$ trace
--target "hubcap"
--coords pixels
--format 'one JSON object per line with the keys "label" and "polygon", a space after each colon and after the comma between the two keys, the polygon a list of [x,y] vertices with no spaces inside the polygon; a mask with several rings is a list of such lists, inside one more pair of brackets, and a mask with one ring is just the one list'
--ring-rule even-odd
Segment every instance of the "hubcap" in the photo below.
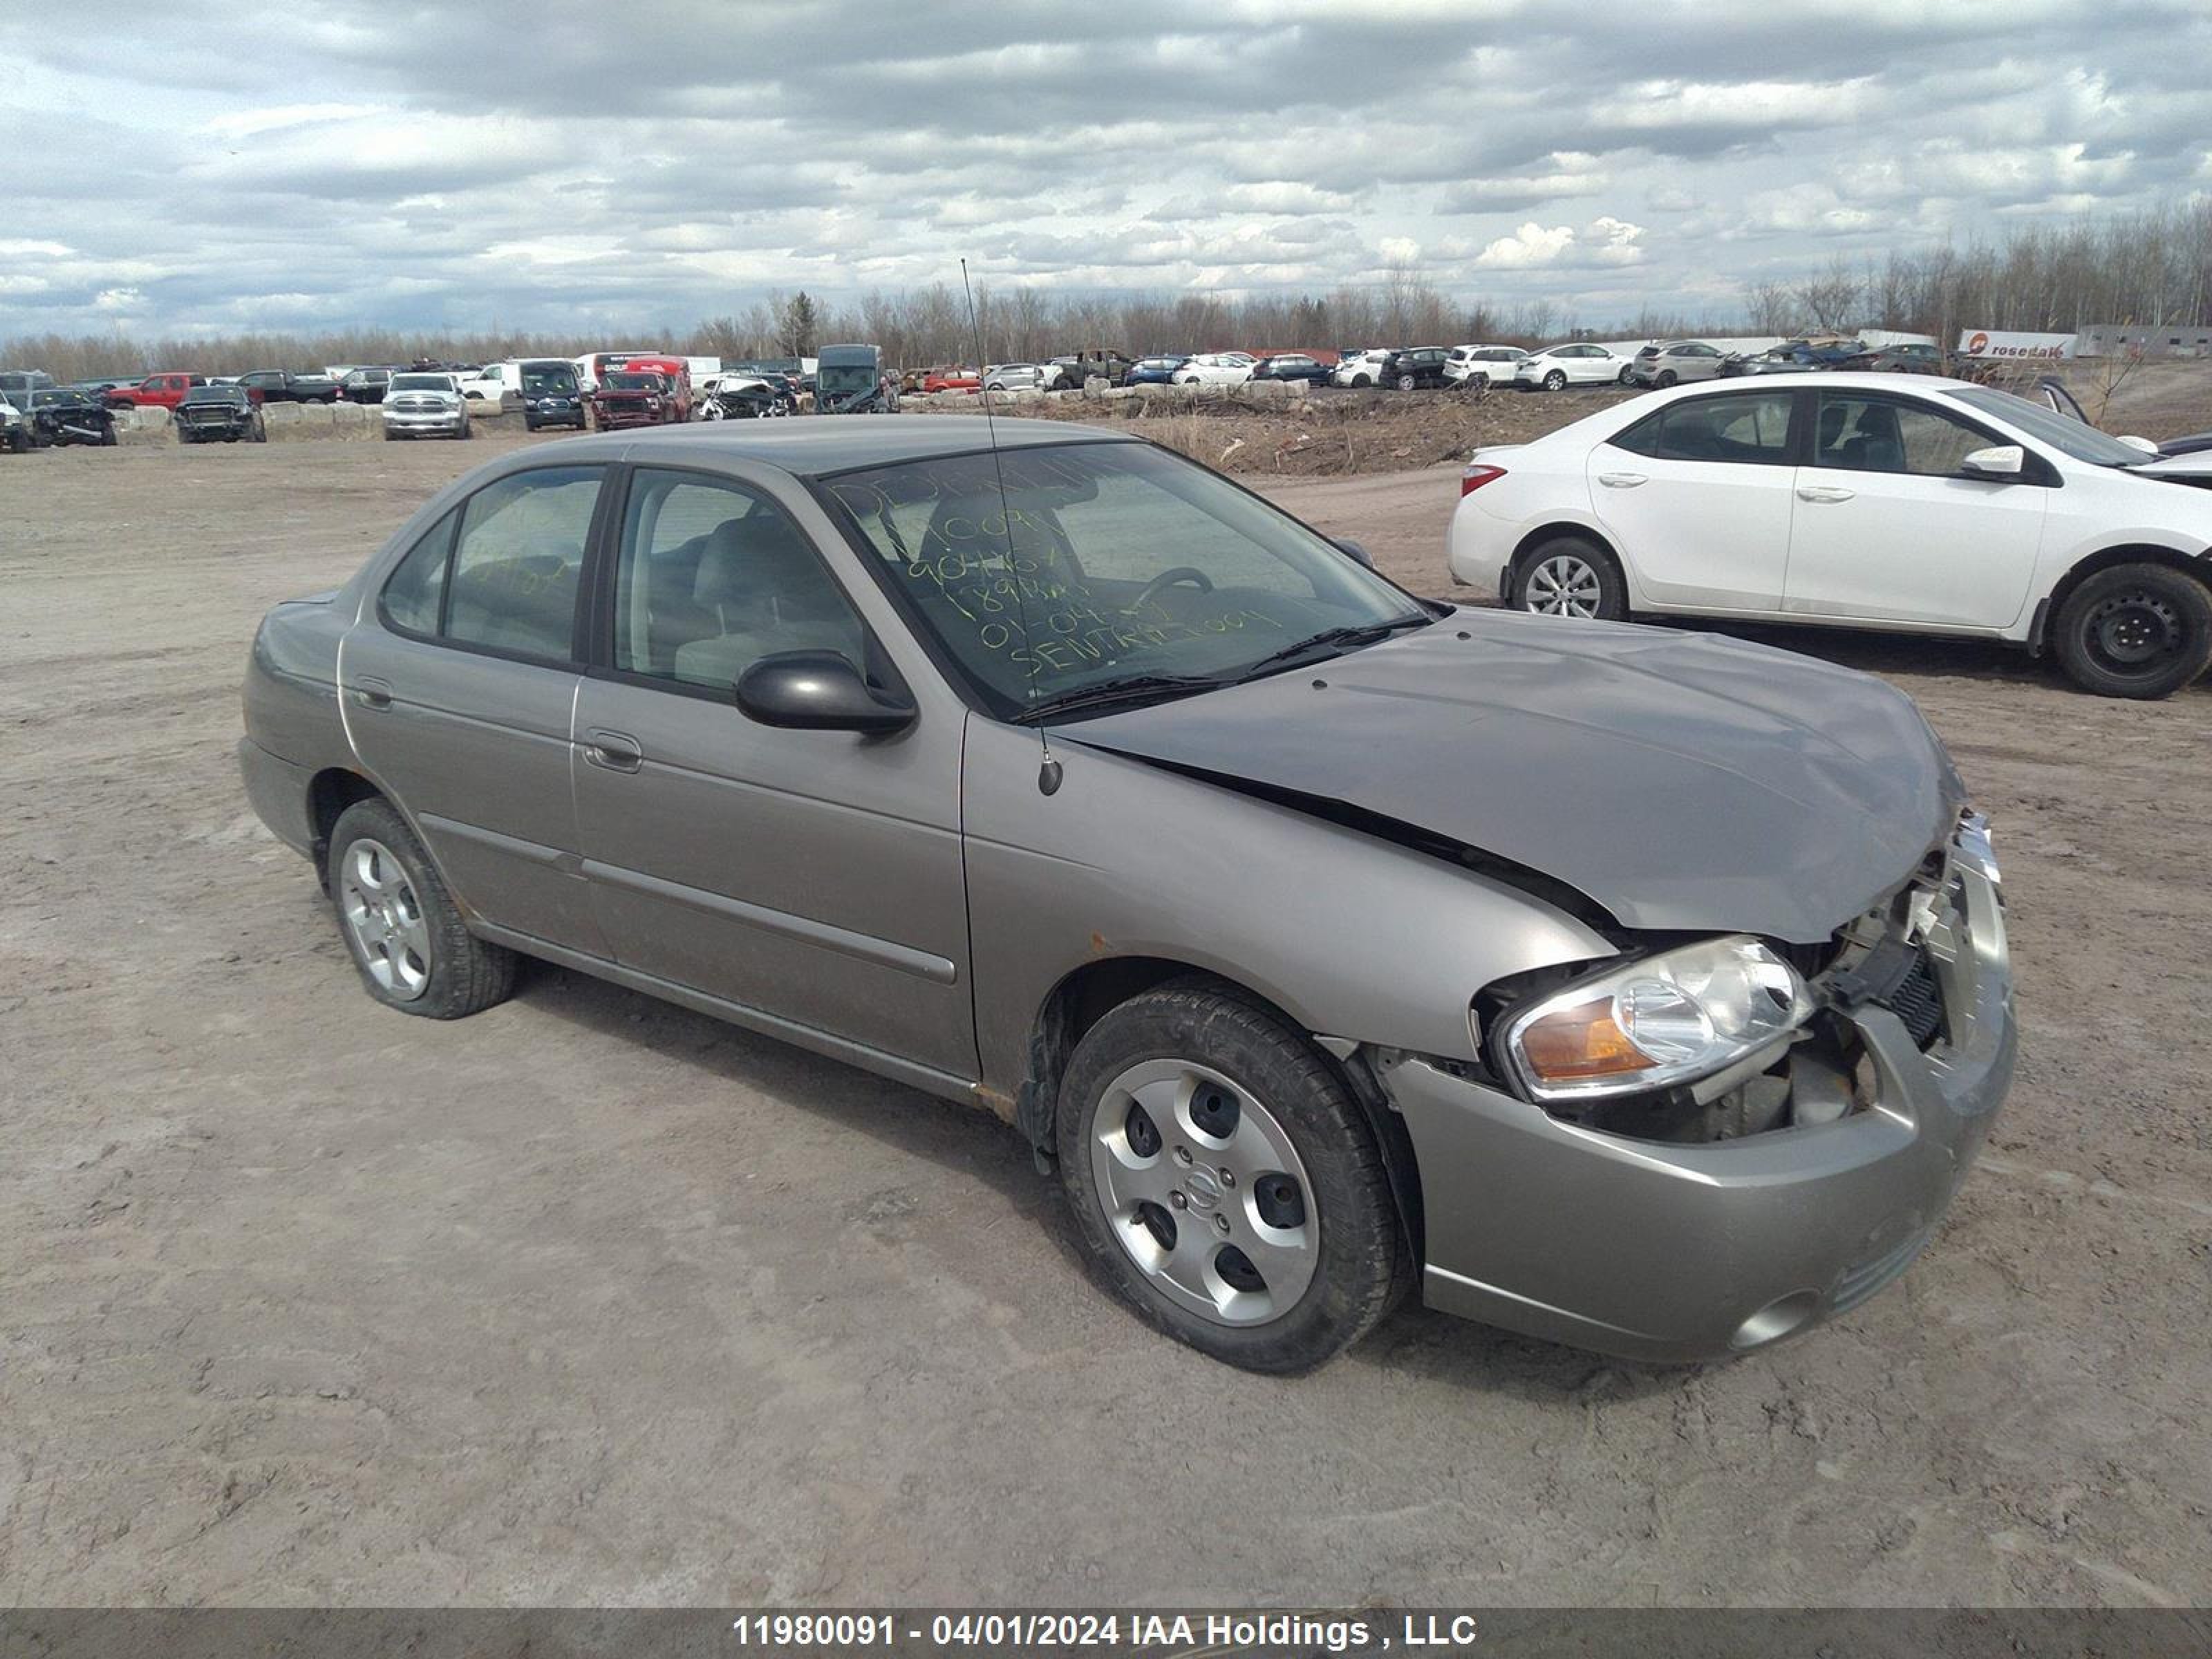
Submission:
{"label": "hubcap", "polygon": [[1601,597],[1601,585],[1597,571],[1585,561],[1572,556],[1560,555],[1543,560],[1531,573],[1523,608],[1533,612],[1591,618],[1597,617]]}
{"label": "hubcap", "polygon": [[2185,627],[2176,608],[2154,594],[2138,590],[2115,595],[2099,605],[2087,618],[2087,641],[2091,654],[2106,670],[2123,673],[2139,673],[2155,667],[2184,648]]}
{"label": "hubcap", "polygon": [[1211,1067],[1161,1058],[1131,1066],[1108,1085],[1094,1109],[1089,1136],[1091,1170],[1110,1232],[1148,1281],[1173,1304],[1218,1324],[1245,1327],[1266,1323],[1291,1311],[1310,1287],[1318,1262],[1318,1221],[1304,1166],[1282,1124],[1258,1098]]}
{"label": "hubcap", "polygon": [[432,965],[430,932],[416,893],[402,866],[388,848],[374,840],[362,839],[349,846],[341,863],[340,903],[353,944],[376,985],[398,1000],[414,1000],[427,988]]}

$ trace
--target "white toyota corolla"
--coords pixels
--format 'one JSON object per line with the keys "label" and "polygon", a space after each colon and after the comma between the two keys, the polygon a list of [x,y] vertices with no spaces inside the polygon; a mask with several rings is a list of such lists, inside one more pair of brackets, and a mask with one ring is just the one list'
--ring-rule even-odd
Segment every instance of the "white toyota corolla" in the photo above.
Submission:
{"label": "white toyota corolla", "polygon": [[1533,442],[1474,451],[1449,535],[1453,578],[1528,611],[1614,620],[1636,612],[1778,621],[1996,639],[2052,652],[2077,684],[2102,695],[2154,699],[2191,684],[2212,662],[2212,492],[2138,470],[2157,463],[2142,448],[1993,387],[1882,374],[1836,374],[1676,388],[1614,405]]}

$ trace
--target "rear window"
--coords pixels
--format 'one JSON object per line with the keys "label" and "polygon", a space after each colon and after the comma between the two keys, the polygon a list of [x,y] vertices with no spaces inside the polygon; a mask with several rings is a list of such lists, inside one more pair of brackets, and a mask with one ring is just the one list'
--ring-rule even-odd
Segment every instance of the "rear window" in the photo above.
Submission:
{"label": "rear window", "polygon": [[1652,458],[1684,461],[1787,465],[1790,458],[1789,431],[1794,397],[1787,392],[1703,398],[1676,404],[1650,416],[1610,441],[1613,447]]}

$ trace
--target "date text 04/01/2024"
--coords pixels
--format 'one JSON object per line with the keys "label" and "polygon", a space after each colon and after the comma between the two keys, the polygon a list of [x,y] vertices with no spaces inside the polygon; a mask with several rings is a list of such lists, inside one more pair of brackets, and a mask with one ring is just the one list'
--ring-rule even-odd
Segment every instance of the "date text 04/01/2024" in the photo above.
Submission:
{"label": "date text 04/01/2024", "polygon": [[1404,1614],[1395,1635],[1373,1616],[1332,1618],[1310,1614],[1210,1614],[1044,1612],[936,1613],[927,1620],[888,1613],[755,1613],[738,1617],[730,1628],[741,1646],[854,1648],[927,1642],[934,1649],[1026,1647],[1098,1648],[1182,1648],[1201,1640],[1209,1646],[1310,1645],[1334,1653],[1468,1648],[1479,1640],[1478,1623],[1471,1614]]}

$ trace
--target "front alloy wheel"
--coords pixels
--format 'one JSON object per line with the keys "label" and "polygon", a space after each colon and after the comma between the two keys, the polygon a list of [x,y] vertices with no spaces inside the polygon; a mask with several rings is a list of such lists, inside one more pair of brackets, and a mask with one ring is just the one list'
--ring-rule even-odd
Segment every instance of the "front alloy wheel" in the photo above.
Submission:
{"label": "front alloy wheel", "polygon": [[1580,538],[1563,538],[1540,546],[1523,562],[1514,586],[1514,607],[1532,613],[1589,619],[1619,620],[1627,616],[1625,588],[1616,568],[1606,555]]}
{"label": "front alloy wheel", "polygon": [[1319,1218],[1310,1213],[1306,1172],[1285,1129],[1264,1103],[1221,1073],[1193,1062],[1162,1059],[1139,1062],[1111,1079],[1094,1109],[1089,1139],[1092,1178],[1116,1243],[1161,1295],[1200,1318],[1229,1326],[1261,1324],[1295,1306],[1312,1281],[1318,1258]]}
{"label": "front alloy wheel", "polygon": [[1414,1272],[1374,1129],[1340,1077],[1300,1031],[1232,988],[1199,979],[1171,982],[1112,1009],[1083,1036],[1060,1081],[1054,1134],[1060,1177],[1095,1267],[1142,1315],[1178,1339],[1230,1364],[1267,1372],[1297,1371],[1321,1364],[1366,1333],[1406,1288]]}

